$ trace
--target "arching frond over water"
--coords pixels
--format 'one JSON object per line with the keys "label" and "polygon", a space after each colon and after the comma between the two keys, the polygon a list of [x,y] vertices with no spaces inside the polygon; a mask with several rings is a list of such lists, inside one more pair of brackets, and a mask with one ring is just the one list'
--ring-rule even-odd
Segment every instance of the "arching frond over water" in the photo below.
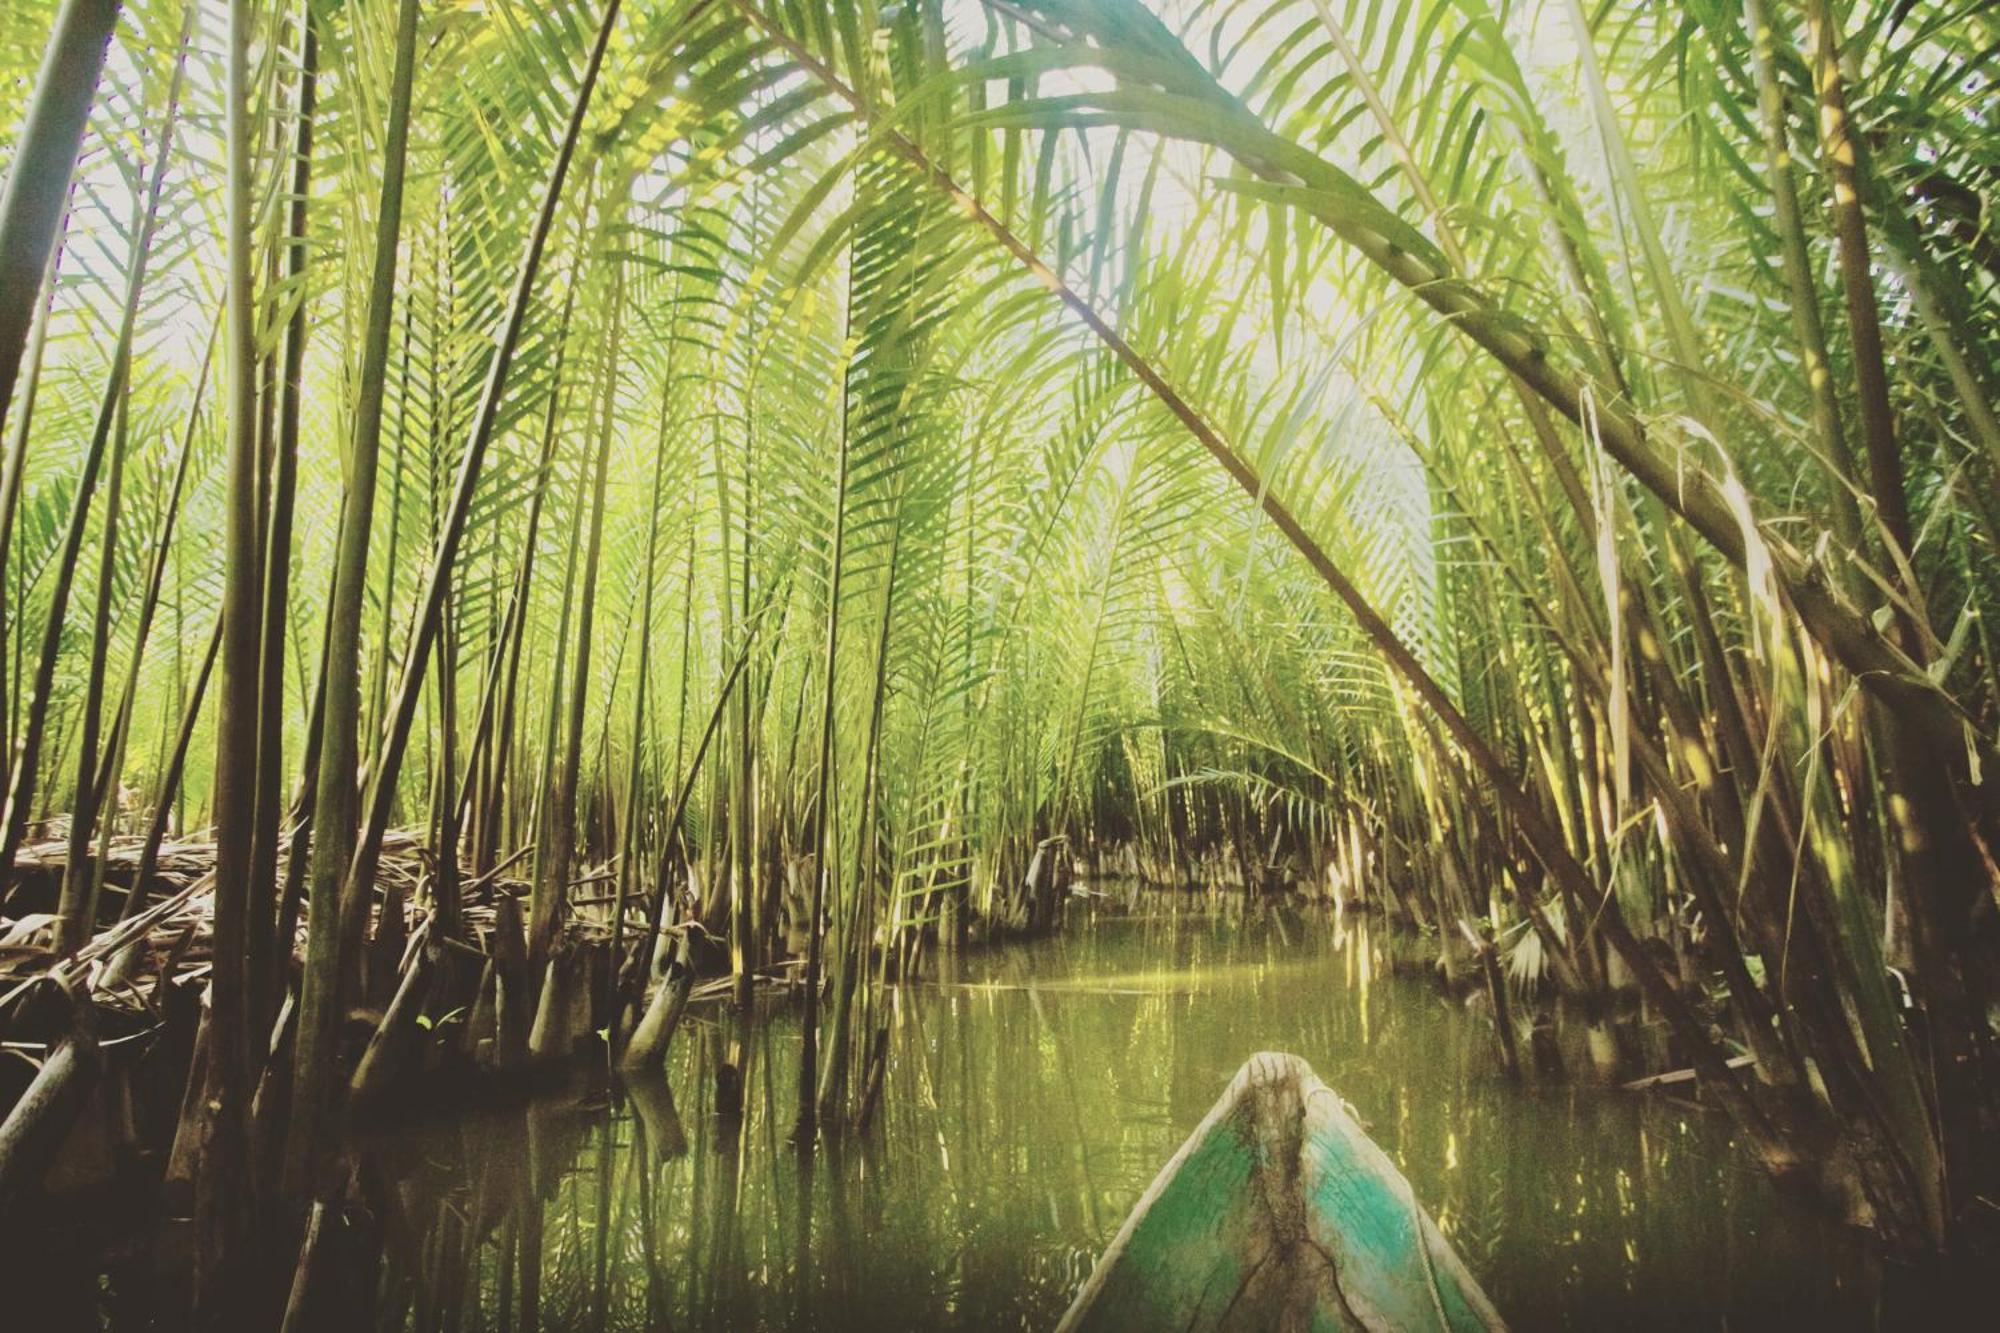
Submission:
{"label": "arching frond over water", "polygon": [[[732,1001],[803,987],[794,1137],[804,1146],[862,1131],[879,1114],[898,990],[968,940],[1056,926],[1075,875],[1339,899],[1417,930],[1450,979],[1488,988],[1503,1071],[1558,995],[1585,1015],[1604,1066],[1685,1065],[1760,1165],[1911,1256],[1963,1250],[1996,1196],[1992,966],[2000,943],[2000,237],[2000,21],[1977,3],[1538,0],[18,0],[0,13],[0,729],[10,753],[0,867],[8,991],[31,974],[109,991],[91,953],[162,933],[160,857],[212,844],[212,945],[197,1302],[214,1319],[254,1309],[252,1209],[335,1201],[329,1128],[373,1087],[404,1013],[465,1024],[464,1059],[506,1072],[593,1032],[619,1051],[638,1022],[656,1062],[701,971],[728,972]],[[341,1027],[362,1012],[382,1028],[356,1071]]]}

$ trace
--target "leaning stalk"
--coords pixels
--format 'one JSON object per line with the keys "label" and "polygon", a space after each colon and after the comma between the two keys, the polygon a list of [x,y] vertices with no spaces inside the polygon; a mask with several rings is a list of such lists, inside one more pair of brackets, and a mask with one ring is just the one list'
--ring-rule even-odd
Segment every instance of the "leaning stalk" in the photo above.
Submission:
{"label": "leaning stalk", "polygon": [[338,975],[341,874],[352,854],[357,816],[355,777],[360,765],[360,625],[364,604],[401,228],[419,0],[400,0],[381,192],[377,208],[374,258],[366,309],[353,438],[348,457],[348,480],[338,530],[324,654],[324,694],[306,890],[308,931],[293,1082],[292,1116],[284,1154],[284,1181],[293,1194],[307,1191],[325,1103],[333,1083],[330,1052]]}

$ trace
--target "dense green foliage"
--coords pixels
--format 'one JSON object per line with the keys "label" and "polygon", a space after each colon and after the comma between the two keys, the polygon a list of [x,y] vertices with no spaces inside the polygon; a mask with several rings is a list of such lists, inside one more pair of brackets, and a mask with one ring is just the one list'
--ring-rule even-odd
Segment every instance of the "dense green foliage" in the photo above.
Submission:
{"label": "dense green foliage", "polygon": [[[610,862],[619,895],[667,895],[727,939],[740,977],[827,938],[819,1116],[860,1102],[878,979],[963,919],[1039,922],[1029,863],[1046,838],[1117,851],[1150,874],[1290,879],[1387,904],[1449,942],[1498,940],[1518,987],[1558,986],[1594,1005],[1633,983],[1776,1171],[1812,1174],[1902,1244],[1938,1244],[1992,1166],[1982,1145],[1995,882],[2000,334],[1994,15],[1976,3],[1269,0],[1229,4],[1124,0],[635,0],[615,12],[594,89],[583,75],[605,8],[569,0],[416,3],[405,197],[383,228],[400,6],[387,0],[203,3],[124,6],[86,133],[49,299],[3,423],[21,485],[3,566],[8,741],[47,726],[15,788],[17,817],[94,806],[124,833],[169,801],[181,828],[245,829],[253,997],[271,991],[254,940],[304,909],[271,829],[338,805],[347,766],[292,795],[340,716],[383,800],[340,817],[432,829],[448,886],[534,847],[536,950],[584,867]],[[273,550],[242,593],[283,592],[249,673],[217,673],[178,784],[174,757],[238,550]],[[364,433],[377,437],[355,655],[322,660],[338,534]],[[259,826],[220,818],[213,695],[230,693],[257,721]],[[19,0],[0,15],[0,134],[23,122],[57,5]],[[73,513],[82,552],[46,699],[30,688]],[[228,170],[225,9],[243,21],[245,154]],[[312,881],[313,912],[368,901],[342,831]],[[128,386],[116,371],[119,310],[144,259]],[[233,250],[254,324],[232,341],[222,295]],[[155,222],[143,206],[154,160],[166,171]],[[255,469],[229,471],[232,429]]]}

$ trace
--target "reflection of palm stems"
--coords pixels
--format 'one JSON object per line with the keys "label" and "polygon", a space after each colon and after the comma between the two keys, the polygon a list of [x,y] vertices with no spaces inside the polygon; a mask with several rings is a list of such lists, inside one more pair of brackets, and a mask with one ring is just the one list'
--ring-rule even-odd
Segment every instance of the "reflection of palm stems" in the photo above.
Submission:
{"label": "reflection of palm stems", "polygon": [[[252,1218],[308,1218],[343,1098],[342,1024],[357,1006],[396,1005],[361,1084],[387,1084],[423,1043],[422,983],[455,993],[454,961],[396,985],[406,907],[445,956],[490,950],[495,1068],[561,1052],[576,1003],[596,1002],[618,1047],[664,937],[678,954],[624,1058],[662,1064],[693,980],[695,930],[714,930],[740,1005],[805,955],[796,1137],[806,1147],[891,1115],[892,990],[942,933],[1051,924],[1064,863],[1239,887],[1212,939],[1146,928],[1188,957],[1177,986],[1218,986],[1269,892],[1302,883],[1419,926],[1421,966],[1484,985],[1501,1041],[1465,1058],[1557,1074],[1552,1025],[1512,1051],[1508,1007],[1568,1014],[1576,1072],[1696,1080],[1772,1175],[1804,1181],[1905,1255],[1952,1249],[2000,1171],[1981,1142],[1992,1071],[1982,976],[1998,845],[2000,506],[1987,89],[1992,24],[1982,6],[1744,2],[1738,24],[1668,6],[1333,0],[1177,6],[1172,29],[1142,0],[806,5],[754,0],[656,0],[622,27],[619,0],[535,4],[11,4],[0,99],[21,116],[0,201],[1,906],[68,976],[130,1011],[206,966],[212,998],[186,1145],[210,1144],[198,1200],[203,1314],[225,1318]],[[182,886],[163,839],[213,825],[212,923],[102,956],[102,887],[129,878],[122,838],[146,835],[120,915],[130,925]],[[637,965],[578,998],[571,943],[624,949],[632,894],[650,904]],[[1372,1038],[1413,1021],[1390,1005],[1362,926],[1351,1022]],[[397,826],[427,845],[429,891],[380,870]],[[243,1144],[283,1140],[278,1198],[253,1200]],[[272,1041],[304,915],[296,1032]],[[528,901],[489,902],[509,857],[527,860]],[[1050,1011],[1051,1058],[1082,1065],[1070,1014]],[[703,1088],[733,1123],[742,1090]]]}

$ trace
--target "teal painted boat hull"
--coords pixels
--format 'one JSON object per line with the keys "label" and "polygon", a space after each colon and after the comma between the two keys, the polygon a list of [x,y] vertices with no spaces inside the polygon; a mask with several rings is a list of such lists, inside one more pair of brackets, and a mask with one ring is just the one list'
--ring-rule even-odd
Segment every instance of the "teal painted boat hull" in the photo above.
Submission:
{"label": "teal painted boat hull", "polygon": [[1157,1176],[1098,1263],[1059,1326],[1058,1333],[1112,1333],[1124,1330],[1367,1330],[1371,1333],[1476,1333],[1506,1326],[1388,1157],[1363,1132],[1339,1097],[1298,1057],[1264,1052],[1247,1061],[1215,1107]]}

